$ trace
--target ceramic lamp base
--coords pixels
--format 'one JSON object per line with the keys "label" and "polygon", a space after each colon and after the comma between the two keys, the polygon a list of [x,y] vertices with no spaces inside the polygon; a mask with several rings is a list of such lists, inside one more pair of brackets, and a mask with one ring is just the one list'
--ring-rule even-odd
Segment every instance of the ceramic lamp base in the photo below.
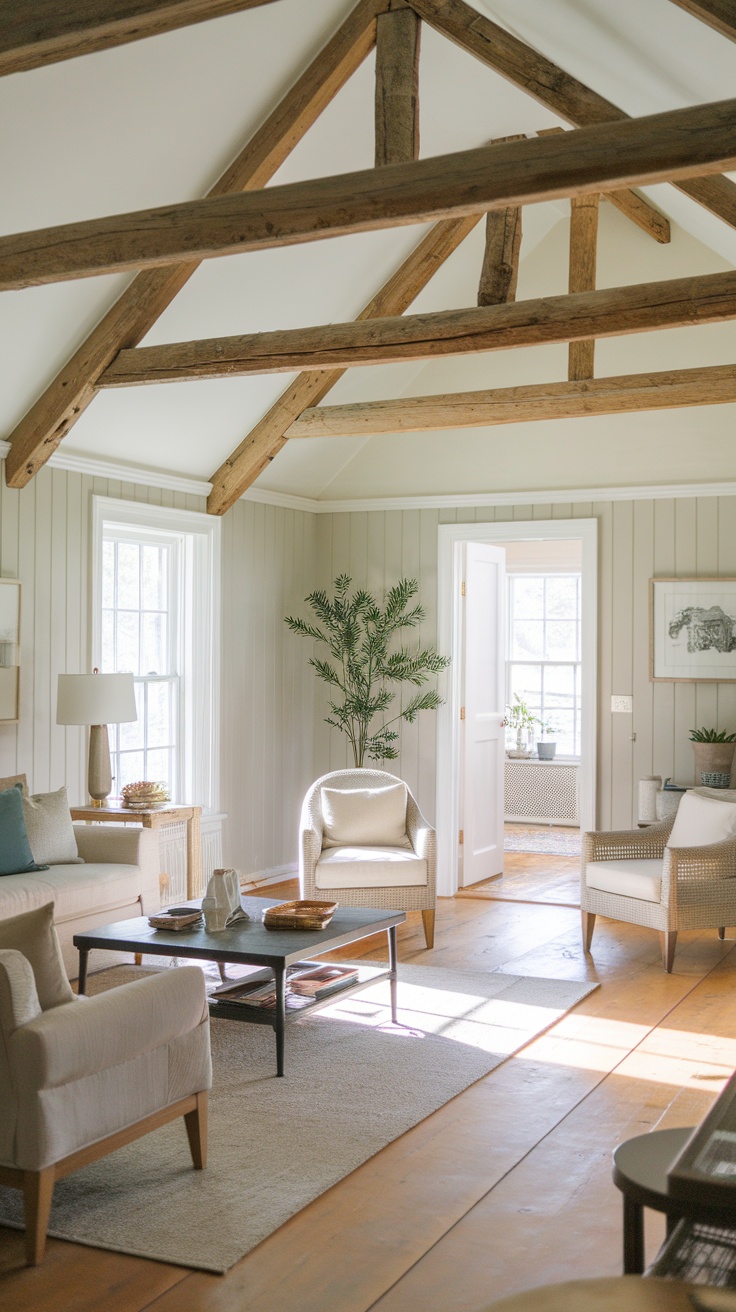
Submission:
{"label": "ceramic lamp base", "polygon": [[102,807],[112,788],[112,779],[107,725],[91,725],[90,730],[88,774],[88,791],[93,805]]}

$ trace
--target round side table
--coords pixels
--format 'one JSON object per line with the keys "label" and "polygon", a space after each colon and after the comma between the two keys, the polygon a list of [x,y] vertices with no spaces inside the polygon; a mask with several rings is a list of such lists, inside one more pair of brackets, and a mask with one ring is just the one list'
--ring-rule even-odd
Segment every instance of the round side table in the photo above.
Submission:
{"label": "round side table", "polygon": [[613,1151],[612,1179],[623,1195],[623,1266],[625,1275],[640,1275],[644,1269],[644,1206],[666,1214],[668,1235],[682,1214],[667,1192],[667,1171],[693,1132],[693,1127],[653,1131],[626,1140]]}

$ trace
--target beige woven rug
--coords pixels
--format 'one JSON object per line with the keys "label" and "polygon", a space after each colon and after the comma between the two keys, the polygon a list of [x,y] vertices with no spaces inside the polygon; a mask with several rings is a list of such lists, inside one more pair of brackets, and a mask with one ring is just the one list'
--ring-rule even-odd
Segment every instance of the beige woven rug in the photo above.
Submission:
{"label": "beige woven rug", "polygon": [[[568,1011],[598,985],[494,973],[470,974],[420,966],[400,966],[400,1027],[391,1026],[386,982],[288,1026],[286,1038],[286,1078],[275,1079],[275,1039],[271,1028],[221,1020],[212,1023],[214,1084],[210,1100],[210,1162],[205,1172],[193,1172],[182,1121],[167,1125],[57,1184],[49,1234],[85,1244],[221,1273],[316,1197],[493,1068]],[[91,978],[90,993],[149,971],[122,965]],[[0,1223],[23,1224],[19,1192],[0,1188]]]}

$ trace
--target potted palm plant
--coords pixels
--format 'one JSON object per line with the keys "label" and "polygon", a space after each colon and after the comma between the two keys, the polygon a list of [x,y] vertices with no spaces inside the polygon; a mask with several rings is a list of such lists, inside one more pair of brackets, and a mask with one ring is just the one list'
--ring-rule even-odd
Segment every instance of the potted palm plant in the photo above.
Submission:
{"label": "potted palm plant", "polygon": [[691,730],[690,735],[695,759],[696,783],[716,787],[729,787],[734,755],[736,751],[736,733],[727,734],[723,731],[703,728]]}

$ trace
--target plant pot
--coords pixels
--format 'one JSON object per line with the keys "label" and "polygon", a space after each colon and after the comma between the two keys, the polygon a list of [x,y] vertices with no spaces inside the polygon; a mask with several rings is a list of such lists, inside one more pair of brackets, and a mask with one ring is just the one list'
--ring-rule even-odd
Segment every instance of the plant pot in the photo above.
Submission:
{"label": "plant pot", "polygon": [[736,752],[736,743],[707,743],[693,742],[692,744],[695,761],[696,784],[700,785],[702,781],[701,777],[703,773],[710,774],[714,773],[725,774],[731,774],[734,756]]}
{"label": "plant pot", "polygon": [[527,760],[531,758],[532,754],[531,750],[525,749],[508,749],[506,753],[508,758],[514,760],[514,759]]}
{"label": "plant pot", "polygon": [[536,744],[538,757],[541,760],[553,760],[556,752],[556,742],[539,742]]}

